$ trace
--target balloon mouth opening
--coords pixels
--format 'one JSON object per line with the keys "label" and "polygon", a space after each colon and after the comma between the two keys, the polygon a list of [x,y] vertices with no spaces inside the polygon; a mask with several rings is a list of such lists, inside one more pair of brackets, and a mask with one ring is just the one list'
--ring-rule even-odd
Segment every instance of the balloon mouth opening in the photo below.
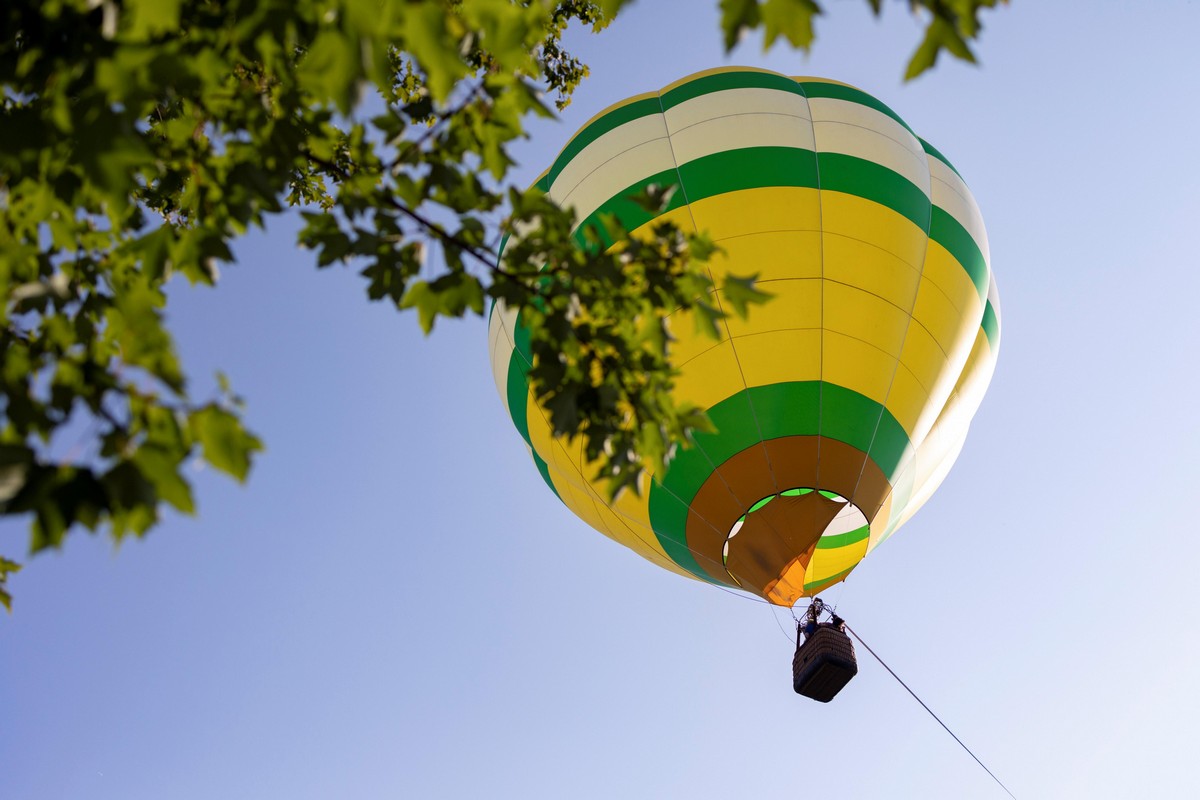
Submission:
{"label": "balloon mouth opening", "polygon": [[830,579],[817,577],[813,562],[826,550],[830,556],[839,548],[858,543],[870,536],[869,522],[859,507],[836,492],[806,487],[797,487],[762,497],[730,526],[722,548],[722,563],[729,575],[743,588],[759,594],[773,604],[791,606],[801,598],[827,587]]}
{"label": "balloon mouth opening", "polygon": [[[800,497],[815,492],[828,499],[845,506],[834,520],[851,510],[862,516],[862,512],[845,498],[834,492],[806,487],[797,487],[766,496],[750,506],[746,513],[733,523],[726,536],[722,551],[722,561],[724,566],[728,566],[729,555],[731,543],[745,525],[750,515],[762,510],[775,499],[783,497]],[[826,535],[834,526],[832,521],[821,536]],[[867,524],[864,516],[862,524]]]}

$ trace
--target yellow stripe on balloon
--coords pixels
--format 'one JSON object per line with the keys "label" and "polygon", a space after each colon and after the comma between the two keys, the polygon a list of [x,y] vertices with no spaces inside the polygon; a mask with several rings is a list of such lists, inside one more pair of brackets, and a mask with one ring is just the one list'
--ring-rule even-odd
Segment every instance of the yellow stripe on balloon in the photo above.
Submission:
{"label": "yellow stripe on balloon", "polygon": [[692,202],[690,208],[696,229],[707,232],[710,237],[719,242],[732,237],[775,231],[821,231],[821,211],[820,194],[814,189],[794,187],[767,187],[724,193]]}
{"label": "yellow stripe on balloon", "polygon": [[823,287],[823,325],[826,329],[862,340],[895,358],[901,355],[900,346],[905,340],[905,333],[909,326],[910,317],[907,310],[896,306],[874,294],[843,284],[825,280]]}
{"label": "yellow stripe on balloon", "polygon": [[744,387],[738,363],[732,345],[727,341],[704,352],[698,356],[678,366],[679,374],[675,380],[674,396],[677,402],[691,402],[706,410]]}
{"label": "yellow stripe on balloon", "polygon": [[869,540],[865,538],[857,542],[836,548],[817,548],[804,574],[804,585],[809,586],[814,584],[818,585],[854,567],[865,556]]}
{"label": "yellow stripe on balloon", "polygon": [[927,238],[926,232],[892,209],[866,199],[840,192],[825,190],[820,192],[821,206],[821,227],[826,232],[856,239],[890,253],[919,272],[924,262]]}
{"label": "yellow stripe on balloon", "polygon": [[748,272],[756,276],[761,288],[770,292],[770,281],[801,278],[820,279],[824,270],[828,273],[828,259],[822,259],[822,234],[816,227],[812,229],[769,231],[741,236],[727,236],[715,242],[722,249],[709,260],[709,268],[716,281],[730,273],[742,275]]}
{"label": "yellow stripe on balloon", "polygon": [[[936,297],[927,298],[927,303],[945,306],[941,313],[954,315],[966,321],[972,330],[982,320],[984,305],[979,296],[979,292],[962,266],[940,243],[930,240],[922,277],[944,300],[940,303]],[[954,337],[943,335],[935,337],[945,346]],[[932,329],[942,329],[934,319],[928,326]],[[968,335],[965,340],[971,341],[972,337]]]}
{"label": "yellow stripe on balloon", "polygon": [[822,332],[819,328],[770,330],[757,333],[743,335],[733,340],[740,366],[747,386],[763,386],[791,381],[815,381],[821,378],[821,344]]}
{"label": "yellow stripe on balloon", "polygon": [[976,299],[974,313],[965,314],[953,305],[944,292],[928,279],[922,279],[912,312],[914,323],[923,326],[945,354],[956,374],[960,370],[969,353],[974,334],[982,318],[982,304]]}
{"label": "yellow stripe on balloon", "polygon": [[890,251],[856,238],[826,232],[822,240],[823,275],[826,279],[871,292],[899,308],[907,308],[912,305],[921,276],[920,269],[904,261]]}
{"label": "yellow stripe on balloon", "polygon": [[922,411],[929,403],[929,391],[902,361],[893,374],[890,389],[885,406],[901,423],[911,439],[920,419]]}
{"label": "yellow stripe on balloon", "polygon": [[815,279],[773,280],[759,287],[772,295],[771,301],[752,307],[745,318],[739,317],[730,310],[726,322],[729,335],[733,337],[770,330],[800,328],[820,328],[822,321],[822,282]]}
{"label": "yellow stripe on balloon", "polygon": [[[862,340],[826,329],[823,339],[823,355],[821,371],[821,379],[852,390],[881,404],[885,404],[898,363],[895,357]],[[910,431],[915,419],[899,415],[896,409],[888,408],[906,430]],[[911,409],[905,409],[906,413],[911,415]]]}

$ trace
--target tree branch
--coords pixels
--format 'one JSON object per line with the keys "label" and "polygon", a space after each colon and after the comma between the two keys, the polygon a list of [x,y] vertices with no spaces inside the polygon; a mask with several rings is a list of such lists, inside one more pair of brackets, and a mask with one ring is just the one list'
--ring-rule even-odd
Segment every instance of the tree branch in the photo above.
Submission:
{"label": "tree branch", "polygon": [[395,159],[384,165],[384,169],[390,173],[398,166],[409,153],[423,145],[436,134],[441,126],[454,116],[464,111],[470,104],[476,100],[483,86],[483,82],[477,82],[459,105],[434,115],[438,118],[433,124],[429,125],[428,130],[418,138],[408,141],[402,149],[398,151]]}
{"label": "tree branch", "polygon": [[[468,242],[448,231],[423,215],[415,211],[388,194],[382,199],[393,209],[407,216],[428,234],[441,241],[445,245],[451,245],[474,258],[492,272],[500,271],[497,263],[498,255]],[[305,155],[313,163],[332,173],[343,182],[352,176],[336,164],[306,151]]]}

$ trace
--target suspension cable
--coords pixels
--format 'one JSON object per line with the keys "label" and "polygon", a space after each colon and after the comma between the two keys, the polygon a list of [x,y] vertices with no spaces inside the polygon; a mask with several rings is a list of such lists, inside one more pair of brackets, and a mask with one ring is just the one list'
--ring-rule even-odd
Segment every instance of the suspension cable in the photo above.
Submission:
{"label": "suspension cable", "polygon": [[[783,634],[788,640],[790,642],[794,644],[794,636],[785,629],[780,621],[778,616],[775,610],[776,606],[771,606],[772,617]],[[794,611],[793,613],[793,619],[794,617]]]}
{"label": "suspension cable", "polygon": [[1015,796],[962,741],[929,707],[861,638],[848,624],[844,627],[908,692],[954,739],[987,773],[1009,796],[1016,800]]}

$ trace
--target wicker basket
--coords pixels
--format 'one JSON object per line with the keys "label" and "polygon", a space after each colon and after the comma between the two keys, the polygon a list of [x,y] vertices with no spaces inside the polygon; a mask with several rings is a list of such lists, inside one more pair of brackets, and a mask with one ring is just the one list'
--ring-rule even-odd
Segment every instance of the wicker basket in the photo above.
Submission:
{"label": "wicker basket", "polygon": [[798,645],[793,662],[794,689],[799,694],[821,702],[829,702],[857,673],[857,662],[852,642],[847,634],[831,626],[822,625]]}

